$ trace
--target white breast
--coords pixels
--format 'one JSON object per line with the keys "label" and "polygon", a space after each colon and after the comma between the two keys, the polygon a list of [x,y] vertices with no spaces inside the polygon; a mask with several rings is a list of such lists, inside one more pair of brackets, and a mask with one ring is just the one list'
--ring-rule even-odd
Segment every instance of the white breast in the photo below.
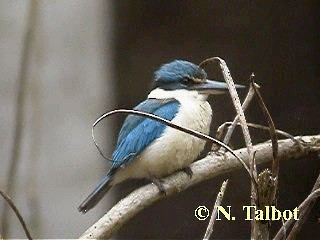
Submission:
{"label": "white breast", "polygon": [[[205,144],[205,141],[170,127],[167,127],[161,137],[157,139],[138,156],[130,165],[118,172],[116,177],[114,183],[120,182],[128,178],[148,178],[152,176],[157,177],[162,177],[172,173],[178,170],[189,166],[199,155],[204,148]],[[178,125],[186,127],[207,134],[209,133],[212,116],[212,111],[210,106],[206,99],[206,95],[201,95],[194,91],[190,92],[185,90],[167,91],[156,89],[150,93],[148,97],[161,99],[166,98],[174,98],[178,100],[181,105],[179,110],[172,122]]]}

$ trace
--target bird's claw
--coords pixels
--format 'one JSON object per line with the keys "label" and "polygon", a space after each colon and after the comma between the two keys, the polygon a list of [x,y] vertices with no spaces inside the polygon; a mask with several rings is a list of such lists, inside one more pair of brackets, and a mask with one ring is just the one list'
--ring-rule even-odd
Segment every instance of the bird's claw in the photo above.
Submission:
{"label": "bird's claw", "polygon": [[164,194],[166,197],[166,191],[163,184],[164,181],[163,180],[158,178],[152,177],[151,180],[154,185],[156,185],[159,190],[160,194]]}
{"label": "bird's claw", "polygon": [[186,173],[189,177],[191,179],[193,175],[193,172],[190,167],[185,167],[187,168],[183,168],[182,171]]}

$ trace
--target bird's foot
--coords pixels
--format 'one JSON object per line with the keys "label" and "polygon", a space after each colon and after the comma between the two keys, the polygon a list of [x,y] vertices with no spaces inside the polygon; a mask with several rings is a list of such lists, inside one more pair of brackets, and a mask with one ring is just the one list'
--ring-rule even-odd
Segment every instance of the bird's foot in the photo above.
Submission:
{"label": "bird's foot", "polygon": [[193,172],[190,167],[186,167],[186,168],[181,169],[181,171],[185,172],[189,177],[191,179],[193,175]]}
{"label": "bird's foot", "polygon": [[221,156],[225,155],[226,151],[226,150],[222,148],[223,149],[215,150],[217,151],[212,151],[211,154],[213,154],[217,156]]}
{"label": "bird's foot", "polygon": [[160,193],[166,195],[166,191],[163,184],[164,181],[161,179],[155,177],[151,177],[151,182],[158,187]]}

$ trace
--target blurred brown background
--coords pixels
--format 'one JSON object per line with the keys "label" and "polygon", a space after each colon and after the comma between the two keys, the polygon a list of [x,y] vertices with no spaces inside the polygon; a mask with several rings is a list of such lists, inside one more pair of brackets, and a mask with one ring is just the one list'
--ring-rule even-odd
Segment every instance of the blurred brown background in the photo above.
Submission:
{"label": "blurred brown background", "polygon": [[[118,107],[132,108],[145,98],[150,88],[153,72],[162,64],[178,58],[197,63],[208,57],[219,56],[225,59],[236,82],[246,84],[251,72],[255,72],[256,80],[261,86],[262,94],[277,127],[296,135],[319,133],[319,35],[319,1],[147,1],[129,0],[83,1],[40,1],[39,13],[28,79],[25,128],[23,144],[24,148],[17,177],[20,181],[14,195],[36,238],[75,238],[106,211],[103,204],[82,217],[75,208],[103,176],[108,164],[101,160],[90,139],[90,125],[97,116],[106,111]],[[222,221],[215,225],[213,238],[248,239],[250,231],[249,223],[244,221],[242,206],[249,204],[249,181],[243,171],[238,171],[226,176],[206,182],[154,205],[140,214],[126,225],[119,233],[118,238],[202,238],[207,224],[196,219],[193,214],[197,206],[204,205],[211,209],[222,180],[230,178],[224,201],[224,205],[231,205],[238,220],[234,222]],[[15,104],[17,74],[25,24],[28,13],[29,1],[2,1],[0,3],[0,72],[2,77],[0,83],[1,149],[0,187],[4,187],[12,140],[13,115]],[[319,172],[319,157],[313,156],[307,159],[282,163],[280,167],[280,188],[278,205],[280,209],[293,209],[307,196]],[[104,151],[111,155],[121,123],[122,118],[115,118],[102,124],[97,133],[100,143],[105,143]],[[235,113],[228,95],[211,98],[214,113],[213,134],[217,126],[233,117]],[[28,188],[28,174],[31,170],[36,176],[36,191],[40,201],[37,211],[39,224],[31,224],[35,215],[27,202]],[[319,239],[320,227],[317,221],[320,216],[318,203],[300,235],[300,239]],[[109,207],[144,181],[133,181],[115,188],[105,199]],[[250,122],[265,124],[265,120],[255,102],[246,113]],[[23,236],[17,221],[13,217],[10,237],[17,238]],[[210,79],[223,80],[216,65],[208,68]],[[251,130],[255,143],[268,138],[268,133]],[[234,147],[243,145],[241,134],[237,132],[240,137],[235,137],[232,143]],[[274,222],[273,233],[280,227],[281,222]],[[40,129],[34,126],[35,119],[41,125]],[[38,149],[34,153],[35,138]],[[36,157],[36,166],[31,162]]]}

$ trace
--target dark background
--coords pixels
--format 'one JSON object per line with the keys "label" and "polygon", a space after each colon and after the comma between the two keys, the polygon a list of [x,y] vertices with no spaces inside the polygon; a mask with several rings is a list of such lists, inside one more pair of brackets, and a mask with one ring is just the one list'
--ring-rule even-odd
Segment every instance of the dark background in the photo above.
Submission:
{"label": "dark background", "polygon": [[[317,34],[319,27],[319,1],[158,1],[116,0],[115,5],[115,55],[117,107],[132,108],[145,98],[150,88],[153,73],[162,64],[175,59],[182,59],[197,63],[208,57],[219,56],[226,60],[236,83],[247,84],[251,72],[255,72],[257,83],[261,85],[261,91],[277,128],[287,131],[294,135],[319,134],[319,38]],[[211,209],[223,179],[230,178],[229,184],[223,204],[232,206],[233,214],[239,219],[234,222],[224,220],[216,223],[213,234],[214,238],[249,239],[250,223],[243,220],[242,205],[249,205],[249,180],[242,170],[203,183],[192,188],[187,191],[160,202],[145,210],[126,225],[120,232],[118,238],[202,238],[208,222],[197,221],[193,213],[195,208],[200,205],[204,205]],[[309,158],[281,163],[280,180],[280,193],[278,203],[279,209],[293,209],[301,203],[310,191],[319,172],[319,159],[316,155]],[[233,118],[235,113],[228,95],[213,98],[211,104],[214,112],[213,133],[218,125]],[[303,239],[316,239],[320,237],[320,228],[317,220],[320,216],[318,203],[298,238]],[[255,101],[247,112],[248,121],[263,124],[267,124]],[[213,65],[208,68],[209,78],[223,80],[218,67]],[[255,143],[268,138],[268,133],[251,130]],[[119,198],[142,181],[138,181],[119,188]],[[241,136],[231,143],[235,146],[244,145]],[[273,234],[280,228],[281,222],[273,222]],[[240,96],[244,97],[245,91]]]}

